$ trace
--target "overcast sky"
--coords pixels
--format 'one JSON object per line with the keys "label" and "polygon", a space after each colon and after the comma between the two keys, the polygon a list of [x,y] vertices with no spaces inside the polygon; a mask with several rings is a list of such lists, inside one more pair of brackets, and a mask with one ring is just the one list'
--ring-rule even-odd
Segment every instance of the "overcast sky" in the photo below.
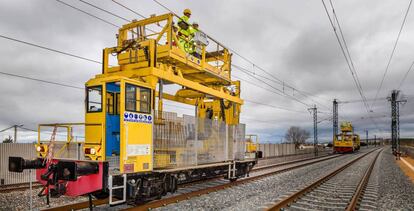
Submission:
{"label": "overcast sky", "polygon": [[[256,1],[228,0],[224,1],[216,0],[202,1],[162,0],[161,2],[179,14],[186,7],[193,11],[192,21],[198,21],[202,30],[287,84],[312,95],[307,97],[285,86],[285,93],[311,105],[317,103],[320,120],[330,118],[333,98],[345,101],[361,99],[341,51],[321,1],[317,0],[266,0]],[[0,0],[0,34],[100,61],[103,48],[116,45],[117,28],[53,0]],[[388,61],[409,1],[381,0],[348,0],[333,2],[365,95],[368,100],[374,98]],[[63,122],[84,122],[84,91],[7,76],[0,74],[0,130],[14,124],[23,124],[28,128],[35,129],[38,123]],[[247,123],[247,132],[259,134],[263,142],[279,142],[289,126],[300,126],[312,132],[312,118],[305,105],[286,97],[275,94],[273,88],[248,76],[234,67],[233,75],[265,88],[263,89],[246,82],[242,82],[242,97],[247,100],[290,109],[300,112],[287,111],[268,106],[246,103],[242,109],[242,122]],[[101,65],[0,38],[0,55],[1,72],[17,74],[81,87],[88,79],[101,72]],[[353,121],[357,132],[362,133],[367,127],[372,135],[390,137],[390,106],[386,99],[392,89],[396,89],[414,59],[414,23],[414,13],[410,11],[387,75],[371,115],[377,126],[368,118],[368,114],[362,102],[343,104],[339,105],[340,121]],[[401,109],[401,137],[413,137],[414,119],[413,97],[414,93],[414,73],[410,73],[401,89],[409,100]],[[119,0],[119,2],[146,16],[168,12],[151,0]],[[129,19],[140,19],[135,14],[108,0],[85,0]],[[126,22],[76,0],[61,0],[121,26]],[[273,82],[271,77],[235,54],[232,62],[269,79],[262,79],[274,87],[283,90],[283,86]],[[325,120],[318,125],[320,140],[330,140],[332,133],[332,122]],[[166,110],[190,114],[189,109],[166,106]],[[21,132],[21,139],[34,139],[33,133]],[[11,134],[12,130],[0,133],[0,139]]]}

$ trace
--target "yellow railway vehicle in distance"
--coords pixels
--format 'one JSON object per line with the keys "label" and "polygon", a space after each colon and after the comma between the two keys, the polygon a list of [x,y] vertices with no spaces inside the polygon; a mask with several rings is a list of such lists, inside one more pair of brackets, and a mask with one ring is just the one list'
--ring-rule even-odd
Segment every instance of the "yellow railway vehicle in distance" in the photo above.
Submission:
{"label": "yellow railway vehicle in distance", "polygon": [[359,135],[354,133],[354,129],[351,123],[349,122],[342,122],[340,128],[341,126],[341,133],[336,135],[334,138],[333,143],[334,152],[341,153],[353,152],[359,150],[360,148],[360,139]]}
{"label": "yellow railway vehicle in distance", "polygon": [[245,153],[245,158],[262,158],[263,156],[262,150],[261,152],[259,149],[259,140],[258,135],[254,135],[250,134],[246,136],[245,144],[246,148]]}

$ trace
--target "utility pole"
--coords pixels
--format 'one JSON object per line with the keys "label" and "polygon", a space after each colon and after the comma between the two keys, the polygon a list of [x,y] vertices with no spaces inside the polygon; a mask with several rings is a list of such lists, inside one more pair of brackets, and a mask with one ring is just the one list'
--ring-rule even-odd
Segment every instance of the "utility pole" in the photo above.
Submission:
{"label": "utility pole", "polygon": [[392,147],[392,151],[394,154],[398,154],[400,150],[399,143],[400,132],[399,123],[399,104],[402,102],[406,102],[406,100],[402,99],[397,99],[399,98],[400,90],[393,90],[390,97],[388,99],[391,103],[391,130],[392,136],[391,134]]}
{"label": "utility pole", "polygon": [[12,126],[14,127],[14,137],[13,142],[16,143],[17,143],[17,125]]}
{"label": "utility pole", "polygon": [[13,128],[14,128],[14,134],[13,143],[17,143],[17,129],[18,127],[22,127],[24,125],[20,124],[22,125],[14,125],[9,127],[2,130],[0,130],[0,133],[10,129]]}
{"label": "utility pole", "polygon": [[14,129],[14,136],[13,143],[17,143],[17,129],[18,127],[22,127],[24,125],[22,124],[20,125],[13,125]]}
{"label": "utility pole", "polygon": [[334,99],[333,102],[333,140],[335,140],[335,138],[338,133],[338,103],[336,99]]}
{"label": "utility pole", "polygon": [[307,109],[312,113],[313,111],[313,117],[314,133],[313,131],[314,135],[314,153],[316,157],[318,154],[318,139],[317,122],[317,108],[315,104],[314,107]]}
{"label": "utility pole", "polygon": [[374,135],[374,144],[375,148],[377,144],[376,141],[376,135]]}
{"label": "utility pole", "polygon": [[365,130],[366,134],[366,139],[367,149],[369,147],[368,134],[368,132],[369,134],[368,129]]}

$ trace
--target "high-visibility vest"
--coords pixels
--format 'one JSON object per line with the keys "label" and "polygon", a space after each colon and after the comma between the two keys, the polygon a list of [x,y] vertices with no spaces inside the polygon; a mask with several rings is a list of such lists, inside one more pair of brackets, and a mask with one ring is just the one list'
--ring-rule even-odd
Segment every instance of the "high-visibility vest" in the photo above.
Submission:
{"label": "high-visibility vest", "polygon": [[190,35],[190,25],[188,21],[189,21],[189,17],[188,17],[184,15],[185,16],[182,16],[180,20],[179,19],[178,23],[182,22],[186,23],[188,27],[187,29],[182,29],[184,28],[179,27],[179,32],[186,37],[189,37]]}
{"label": "high-visibility vest", "polygon": [[186,37],[189,37],[191,35],[190,30],[186,29],[188,30],[180,29],[179,32]]}
{"label": "high-visibility vest", "polygon": [[182,16],[178,22],[183,21],[187,23],[189,26],[189,16],[188,18],[185,14],[184,16]]}

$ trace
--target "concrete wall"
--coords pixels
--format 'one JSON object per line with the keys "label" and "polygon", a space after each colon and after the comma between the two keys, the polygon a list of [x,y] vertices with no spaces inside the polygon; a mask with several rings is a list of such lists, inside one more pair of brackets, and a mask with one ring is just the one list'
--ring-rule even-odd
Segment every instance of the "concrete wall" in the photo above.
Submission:
{"label": "concrete wall", "polygon": [[259,150],[263,152],[263,156],[266,157],[284,156],[287,155],[300,154],[311,153],[313,152],[313,148],[309,148],[300,150],[301,149],[295,149],[295,145],[290,143],[278,144],[268,143],[266,144],[259,144]]}
{"label": "concrete wall", "polygon": [[34,145],[29,143],[1,143],[0,146],[0,185],[5,184],[5,185],[9,184],[13,184],[27,182],[31,180],[29,179],[35,180],[35,174],[34,170],[30,175],[28,171],[23,173],[9,172],[8,169],[8,156],[17,156],[27,158],[35,158],[36,156]]}
{"label": "concrete wall", "polygon": [[[36,158],[36,153],[35,149],[34,144],[30,143],[0,143],[0,185],[14,184],[21,183],[29,182],[30,180],[35,181],[35,170],[30,175],[28,170],[24,170],[24,173],[8,172],[8,158],[11,156],[22,157],[27,159],[31,159]],[[78,157],[83,159],[84,156],[81,143],[71,143],[68,148],[64,149],[60,157],[63,158],[78,159]],[[55,148],[54,147],[56,153],[63,145],[63,143],[56,143]]]}

